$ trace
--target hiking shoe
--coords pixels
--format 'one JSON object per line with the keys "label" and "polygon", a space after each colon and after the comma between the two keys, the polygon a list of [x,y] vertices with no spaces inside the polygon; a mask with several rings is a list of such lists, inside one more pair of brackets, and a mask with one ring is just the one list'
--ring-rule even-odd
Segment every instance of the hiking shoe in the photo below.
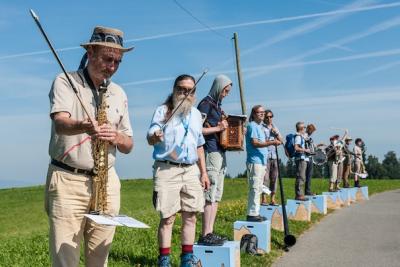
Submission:
{"label": "hiking shoe", "polygon": [[228,238],[227,237],[218,235],[219,234],[212,233],[215,238],[224,241],[222,242],[228,241]]}
{"label": "hiking shoe", "polygon": [[205,236],[200,236],[200,237],[197,243],[198,245],[211,246],[222,246],[224,242],[225,241],[217,237],[220,237],[218,236],[217,236],[212,233],[209,233]]}
{"label": "hiking shoe", "polygon": [[158,258],[157,266],[160,267],[170,267],[172,266],[171,264],[170,257],[169,255],[165,255],[161,256],[161,254]]}
{"label": "hiking shoe", "polygon": [[259,215],[255,216],[253,216],[247,215],[247,221],[254,222],[261,222],[267,220],[267,218]]}
{"label": "hiking shoe", "polygon": [[181,262],[180,267],[194,267],[198,266],[199,260],[195,257],[193,253],[186,253],[181,255]]}

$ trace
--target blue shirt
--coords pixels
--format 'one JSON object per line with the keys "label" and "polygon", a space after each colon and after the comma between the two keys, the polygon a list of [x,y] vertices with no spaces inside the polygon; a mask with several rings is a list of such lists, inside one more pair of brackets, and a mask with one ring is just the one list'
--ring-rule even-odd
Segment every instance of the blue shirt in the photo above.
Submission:
{"label": "blue shirt", "polygon": [[[217,126],[219,121],[221,121],[222,114],[221,103],[217,104],[215,100],[211,96],[207,96],[199,103],[198,108],[199,111],[207,115],[206,121],[213,127]],[[204,135],[205,143],[204,147],[206,152],[224,152],[225,150],[220,146],[219,141],[219,133],[213,133],[215,134]]]}
{"label": "blue shirt", "polygon": [[[153,159],[158,160],[166,160],[179,163],[194,164],[198,161],[197,148],[205,143],[202,133],[202,122],[201,113],[195,108],[193,106],[190,112],[186,117],[176,115],[169,121],[164,129],[163,141],[154,145]],[[155,131],[160,130],[164,124],[167,107],[164,105],[157,107],[157,108],[153,116],[151,124],[147,135],[153,135]]]}
{"label": "blue shirt", "polygon": [[262,124],[263,123],[257,124],[254,120],[247,125],[246,141],[247,159],[247,163],[252,163],[266,165],[267,161],[268,149],[267,147],[259,148],[258,147],[254,147],[252,143],[252,139],[256,139],[260,141],[261,142],[265,142],[266,140],[266,136],[264,128]]}

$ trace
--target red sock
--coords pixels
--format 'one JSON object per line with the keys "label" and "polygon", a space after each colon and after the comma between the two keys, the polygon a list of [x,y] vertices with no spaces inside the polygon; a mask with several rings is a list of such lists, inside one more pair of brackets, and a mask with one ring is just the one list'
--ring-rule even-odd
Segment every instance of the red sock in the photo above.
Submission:
{"label": "red sock", "polygon": [[165,256],[170,254],[171,250],[171,248],[169,247],[167,248],[159,248],[159,252],[161,256]]}
{"label": "red sock", "polygon": [[193,245],[182,245],[182,254],[193,253]]}

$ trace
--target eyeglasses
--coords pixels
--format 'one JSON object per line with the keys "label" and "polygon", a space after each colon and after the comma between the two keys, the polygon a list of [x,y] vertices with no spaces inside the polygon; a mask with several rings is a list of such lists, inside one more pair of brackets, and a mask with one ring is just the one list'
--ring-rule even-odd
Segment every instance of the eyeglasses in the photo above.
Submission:
{"label": "eyeglasses", "polygon": [[115,58],[111,56],[106,55],[102,55],[104,56],[101,56],[102,61],[108,65],[113,64],[117,66],[122,62],[121,58]]}
{"label": "eyeglasses", "polygon": [[193,90],[193,88],[187,88],[179,86],[176,86],[176,93],[179,95],[188,95],[190,94],[191,96],[195,95],[195,93],[196,89]]}
{"label": "eyeglasses", "polygon": [[270,115],[268,116],[267,114],[266,118],[272,118],[274,117]]}

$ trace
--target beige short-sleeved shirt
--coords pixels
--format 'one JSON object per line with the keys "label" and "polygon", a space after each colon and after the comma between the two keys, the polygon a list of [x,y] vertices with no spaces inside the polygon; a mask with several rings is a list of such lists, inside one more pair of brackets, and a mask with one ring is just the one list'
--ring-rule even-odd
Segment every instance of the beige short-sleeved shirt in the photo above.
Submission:
{"label": "beige short-sleeved shirt", "polygon": [[[49,154],[51,158],[62,162],[72,167],[88,170],[93,169],[93,162],[90,136],[86,134],[70,135],[72,136],[62,135],[58,135],[55,131],[55,124],[52,120],[51,137],[49,148]],[[68,112],[73,120],[85,120],[87,117],[79,101],[68,82],[64,74],[60,74],[55,79],[49,94],[50,102],[50,114],[61,112]],[[108,104],[107,115],[108,121],[119,131],[129,136],[132,136],[132,130],[129,117],[127,96],[121,87],[111,81],[105,94],[107,106]],[[83,75],[79,75],[73,73],[70,76],[91,117],[95,119],[95,110],[96,104],[95,99],[91,90]],[[114,166],[116,151],[116,147],[109,145],[109,167]]]}
{"label": "beige short-sleeved shirt", "polygon": [[353,151],[355,155],[355,162],[362,162],[363,160],[362,150],[361,147],[360,147],[356,145],[355,144]]}

